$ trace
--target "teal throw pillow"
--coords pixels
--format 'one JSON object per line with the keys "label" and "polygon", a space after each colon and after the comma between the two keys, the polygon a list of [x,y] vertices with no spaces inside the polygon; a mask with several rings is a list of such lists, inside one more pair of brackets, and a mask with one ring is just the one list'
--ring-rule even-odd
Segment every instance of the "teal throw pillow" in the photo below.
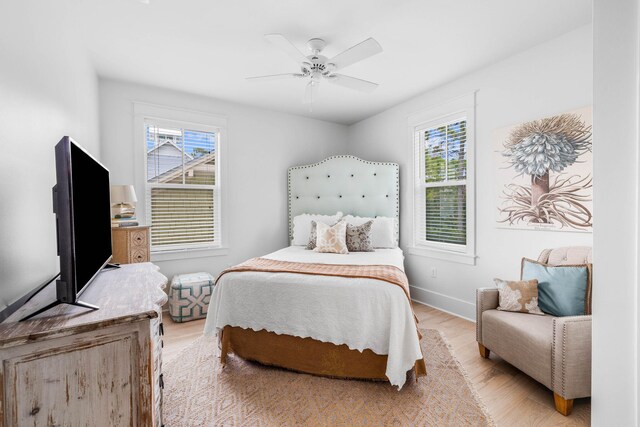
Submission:
{"label": "teal throw pillow", "polygon": [[590,291],[590,265],[562,265],[554,266],[543,264],[524,258],[522,264],[521,280],[528,280],[536,279],[538,283],[538,305],[542,311],[557,317],[582,315],[590,313],[589,301]]}

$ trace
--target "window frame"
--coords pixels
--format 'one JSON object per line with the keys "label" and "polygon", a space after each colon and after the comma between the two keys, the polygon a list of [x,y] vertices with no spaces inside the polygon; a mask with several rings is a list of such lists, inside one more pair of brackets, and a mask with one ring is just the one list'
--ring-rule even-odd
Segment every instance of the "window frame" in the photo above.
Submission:
{"label": "window frame", "polygon": [[[408,131],[413,161],[412,216],[412,244],[409,249],[410,254],[445,260],[471,265],[475,265],[476,256],[475,251],[475,92],[446,102],[438,106],[415,113],[408,118]],[[424,212],[426,203],[424,194],[427,188],[466,185],[466,245],[430,241],[423,238],[417,234],[425,228],[420,226],[420,221],[425,221]],[[425,130],[447,125],[461,119],[466,119],[466,153],[467,157],[466,172],[466,179],[428,183],[425,180],[425,152],[424,135],[420,136]]]}
{"label": "window frame", "polygon": [[[219,237],[215,242],[198,245],[189,244],[181,245],[171,245],[164,248],[151,248],[151,261],[158,261],[227,255],[229,251],[227,246],[226,207],[226,170],[227,122],[226,117],[188,110],[179,109],[144,103],[134,102],[134,111],[135,175],[135,185],[139,200],[136,207],[137,215],[150,224],[150,201],[147,196],[147,190],[154,187],[161,188],[177,188],[214,189],[214,200],[218,201],[214,214],[214,220],[219,232]],[[179,128],[196,131],[216,133],[216,179],[214,185],[200,184],[155,184],[147,183],[147,158],[146,125],[150,123],[159,127]]]}

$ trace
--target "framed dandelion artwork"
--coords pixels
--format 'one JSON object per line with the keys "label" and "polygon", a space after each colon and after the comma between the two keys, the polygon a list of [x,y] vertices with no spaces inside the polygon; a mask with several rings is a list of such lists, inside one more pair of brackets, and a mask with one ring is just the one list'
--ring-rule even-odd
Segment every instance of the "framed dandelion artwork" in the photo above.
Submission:
{"label": "framed dandelion artwork", "polygon": [[591,106],[581,109],[497,130],[495,136],[495,148],[497,195],[496,221],[498,226],[508,228],[592,232],[592,120]]}

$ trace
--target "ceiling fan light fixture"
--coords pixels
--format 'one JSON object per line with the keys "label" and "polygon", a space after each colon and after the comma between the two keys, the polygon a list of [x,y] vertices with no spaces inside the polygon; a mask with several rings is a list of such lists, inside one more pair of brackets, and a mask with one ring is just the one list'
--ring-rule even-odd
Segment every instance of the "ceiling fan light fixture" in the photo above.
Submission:
{"label": "ceiling fan light fixture", "polygon": [[307,43],[307,48],[311,51],[311,55],[306,56],[301,52],[286,38],[280,34],[268,34],[264,37],[279,48],[299,64],[301,74],[297,73],[278,74],[269,76],[249,77],[248,80],[256,81],[286,78],[310,78],[305,90],[303,103],[311,105],[316,98],[319,84],[322,77],[331,83],[351,89],[368,93],[374,90],[379,84],[339,74],[334,74],[335,71],[361,61],[382,51],[381,46],[373,38],[369,38],[360,43],[355,45],[330,59],[320,54],[326,46],[326,42],[319,38],[312,38]]}

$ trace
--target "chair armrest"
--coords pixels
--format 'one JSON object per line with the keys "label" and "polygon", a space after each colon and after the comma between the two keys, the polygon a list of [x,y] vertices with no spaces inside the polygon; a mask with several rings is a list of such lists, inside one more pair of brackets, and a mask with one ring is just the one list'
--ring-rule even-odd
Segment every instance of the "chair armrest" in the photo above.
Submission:
{"label": "chair armrest", "polygon": [[476,290],[476,336],[477,342],[482,343],[482,314],[484,311],[497,308],[499,304],[499,294],[497,288],[480,288]]}
{"label": "chair armrest", "polygon": [[553,319],[552,368],[552,390],[566,399],[586,397],[591,396],[591,359],[592,337],[592,316],[587,314],[582,316],[559,317]]}

